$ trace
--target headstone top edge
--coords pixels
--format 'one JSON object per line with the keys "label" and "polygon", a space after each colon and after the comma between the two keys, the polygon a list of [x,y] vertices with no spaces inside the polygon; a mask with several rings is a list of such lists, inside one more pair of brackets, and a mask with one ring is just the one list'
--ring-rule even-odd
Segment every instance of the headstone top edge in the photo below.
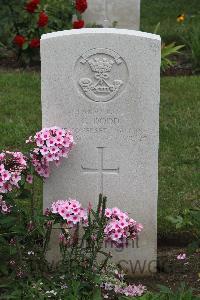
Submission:
{"label": "headstone top edge", "polygon": [[126,35],[130,36],[141,37],[153,40],[161,41],[161,37],[158,35],[150,33],[148,33],[140,31],[126,29],[106,28],[85,28],[81,29],[75,29],[60,31],[44,34],[42,35],[41,40],[43,40],[60,37],[67,36],[79,35],[86,34],[111,34]]}

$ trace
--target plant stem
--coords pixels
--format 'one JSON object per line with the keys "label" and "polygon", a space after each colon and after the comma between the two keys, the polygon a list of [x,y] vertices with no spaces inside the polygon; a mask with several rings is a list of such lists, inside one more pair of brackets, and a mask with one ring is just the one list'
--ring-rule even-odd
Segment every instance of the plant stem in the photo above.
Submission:
{"label": "plant stem", "polygon": [[31,192],[31,218],[34,223],[35,218],[34,205],[34,185],[35,179],[33,174],[33,180]]}

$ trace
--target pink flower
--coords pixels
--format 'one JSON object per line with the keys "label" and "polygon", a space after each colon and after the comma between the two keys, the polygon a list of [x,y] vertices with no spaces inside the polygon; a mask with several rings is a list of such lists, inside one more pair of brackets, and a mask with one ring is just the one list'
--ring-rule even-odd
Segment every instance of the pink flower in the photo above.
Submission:
{"label": "pink flower", "polygon": [[2,173],[5,169],[4,165],[2,163],[0,166],[0,173]]}
{"label": "pink flower", "polygon": [[17,263],[13,260],[10,260],[9,264],[12,266],[13,266]]}
{"label": "pink flower", "polygon": [[59,153],[54,153],[52,156],[54,161],[59,161],[60,160],[60,156]]}
{"label": "pink flower", "polygon": [[8,213],[9,211],[9,209],[7,205],[5,204],[7,203],[1,205],[1,209],[3,213]]}
{"label": "pink flower", "polygon": [[119,208],[115,207],[113,208],[112,209],[112,213],[115,217],[116,216],[120,215],[121,212]]}
{"label": "pink flower", "polygon": [[4,181],[0,175],[0,186],[1,188],[4,184]]}
{"label": "pink flower", "polygon": [[39,147],[40,147],[44,145],[44,141],[40,138],[35,140],[36,141],[36,145]]}
{"label": "pink flower", "polygon": [[0,197],[0,212],[3,214],[7,214],[11,212],[11,208],[12,206],[7,203],[5,203],[7,202],[3,200],[3,196],[1,194]]}
{"label": "pink flower", "polygon": [[46,225],[48,226],[46,227],[50,227],[48,228],[52,227],[53,224],[52,221],[48,221]]}
{"label": "pink flower", "polygon": [[34,137],[30,142],[37,146],[33,149],[31,156],[32,160],[33,167],[34,165],[36,171],[40,176],[45,178],[49,177],[50,173],[50,163],[54,162],[57,166],[60,165],[62,157],[68,157],[69,152],[70,152],[74,145],[74,141],[71,132],[61,128],[55,126],[48,128],[44,128],[39,132],[36,133]]}
{"label": "pink flower", "polygon": [[64,149],[61,150],[61,153],[62,157],[67,158],[69,153],[69,150],[64,148]]}
{"label": "pink flower", "polygon": [[33,151],[33,153],[38,154],[39,154],[40,148],[35,148]]}
{"label": "pink flower", "polygon": [[13,238],[12,238],[9,243],[11,245],[16,245],[16,240]]}
{"label": "pink flower", "polygon": [[51,146],[53,147],[49,147],[49,151],[51,154],[55,154],[55,153],[59,152],[59,148],[55,146]]}
{"label": "pink flower", "polygon": [[47,161],[48,162],[53,161],[53,155],[50,153],[48,153],[45,157]]}
{"label": "pink flower", "polygon": [[46,216],[50,216],[51,214],[51,210],[50,212],[49,208],[46,208],[44,214]]}
{"label": "pink flower", "polygon": [[61,145],[62,144],[63,146],[64,138],[62,136],[58,136],[57,138],[56,136],[56,143],[57,145]]}
{"label": "pink flower", "polygon": [[117,241],[121,238],[121,234],[117,232],[113,232],[115,233],[111,234],[112,241]]}
{"label": "pink flower", "polygon": [[2,153],[0,153],[0,162],[1,160],[0,169],[0,193],[6,193],[10,191],[12,191],[12,189],[20,187],[18,185],[18,184],[21,179],[24,172],[27,167],[26,157],[20,152],[14,152],[6,151]]}
{"label": "pink flower", "polygon": [[45,141],[49,139],[50,138],[50,134],[49,130],[45,128],[45,129],[42,130],[40,135],[41,139]]}
{"label": "pink flower", "polygon": [[5,153],[0,153],[0,161],[3,161],[5,157]]}
{"label": "pink flower", "polygon": [[8,153],[12,154],[16,161],[21,165],[26,166],[27,165],[26,161],[26,157],[20,152],[10,152]]}
{"label": "pink flower", "polygon": [[69,137],[65,137],[62,142],[62,145],[68,147],[69,147],[71,142]]}
{"label": "pink flower", "polygon": [[81,222],[81,223],[85,223],[86,222],[88,217],[87,215],[87,211],[84,209],[82,207],[80,203],[80,202],[75,199],[69,199],[67,200],[58,200],[52,203],[51,210],[52,213],[55,214],[59,214],[62,219],[67,221],[68,227],[71,228]]}
{"label": "pink flower", "polygon": [[56,139],[55,138],[51,138],[46,141],[46,145],[49,147],[54,146],[56,143]]}
{"label": "pink flower", "polygon": [[10,179],[11,177],[11,173],[10,175],[9,171],[6,171],[6,170],[2,172],[1,175],[2,179],[5,181]]}
{"label": "pink flower", "polygon": [[0,175],[0,186],[1,188],[4,184],[4,181]]}
{"label": "pink flower", "polygon": [[80,202],[75,199],[73,199],[69,198],[70,203],[69,207],[73,208],[72,209],[76,208],[80,208],[81,206],[81,204],[79,203]]}
{"label": "pink flower", "polygon": [[56,132],[55,132],[57,137],[64,137],[65,135],[65,130],[63,129],[57,129]]}
{"label": "pink flower", "polygon": [[185,260],[186,258],[186,254],[184,252],[183,254],[179,254],[177,257],[178,260]]}
{"label": "pink flower", "polygon": [[71,218],[70,222],[71,220],[74,225],[75,225],[80,222],[80,220],[79,216],[75,215],[74,215],[69,218]]}
{"label": "pink flower", "polygon": [[47,178],[50,176],[50,172],[49,169],[45,169],[43,173],[43,175],[46,179]]}
{"label": "pink flower", "polygon": [[106,209],[105,212],[105,216],[107,217],[108,221],[106,226],[104,230],[105,238],[106,241],[113,242],[117,246],[122,246],[127,244],[127,240],[130,239],[135,240],[141,231],[143,227],[140,223],[138,223],[129,217],[127,213],[125,213],[118,208],[116,207],[112,209]]}
{"label": "pink flower", "polygon": [[141,232],[143,229],[143,225],[139,223],[135,224],[137,231],[137,232]]}
{"label": "pink flower", "polygon": [[49,152],[49,148],[46,146],[45,146],[40,149],[40,153],[44,156],[48,154]]}
{"label": "pink flower", "polygon": [[26,181],[27,183],[32,184],[33,182],[33,176],[29,174],[28,176],[27,174]]}
{"label": "pink flower", "polygon": [[10,181],[13,185],[18,186],[18,182],[21,180],[21,176],[19,175],[17,174],[19,173],[14,173],[13,175],[12,173],[11,180],[12,181]]}
{"label": "pink flower", "polygon": [[112,214],[112,210],[107,208],[106,208],[105,212],[105,216],[108,218],[110,218]]}
{"label": "pink flower", "polygon": [[137,285],[129,285],[125,287],[117,287],[116,285],[115,289],[115,293],[125,295],[127,297],[133,297],[140,296],[138,297],[142,296],[142,294],[146,291],[146,287],[140,284],[141,285],[135,286]]}

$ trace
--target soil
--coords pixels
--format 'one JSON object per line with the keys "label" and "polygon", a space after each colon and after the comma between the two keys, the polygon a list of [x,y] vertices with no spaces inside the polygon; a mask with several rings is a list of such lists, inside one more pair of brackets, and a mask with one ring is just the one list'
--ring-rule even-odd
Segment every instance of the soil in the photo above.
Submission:
{"label": "soil", "polygon": [[[188,286],[194,289],[194,293],[197,295],[200,295],[200,250],[192,254],[188,254],[186,248],[162,247],[164,248],[158,248],[158,268],[157,273],[151,275],[147,277],[134,278],[130,281],[133,283],[140,283],[146,286],[148,291],[157,291],[156,285],[164,285],[171,288],[173,290],[177,290],[177,287],[180,287],[180,284],[184,282]],[[182,260],[178,260],[177,255],[186,253],[186,259]]]}
{"label": "soil", "polygon": [[[176,65],[175,65],[171,67],[163,73],[160,75],[165,76],[188,76],[196,74],[196,72],[192,69],[192,65],[188,61],[185,55],[179,55],[181,56],[176,56],[172,57],[172,60],[176,62]],[[36,62],[33,64],[27,67],[23,67],[21,63],[17,60],[16,56],[11,55],[7,55],[9,56],[0,59],[0,70],[3,71],[10,71],[8,70],[17,71],[25,70],[28,71],[34,71],[39,72],[40,70],[40,62]]]}
{"label": "soil", "polygon": [[21,63],[17,60],[16,56],[6,56],[8,57],[0,58],[0,71],[17,71],[15,72],[22,71],[33,71],[40,72],[40,62],[35,63],[30,66],[23,67]]}
{"label": "soil", "polygon": [[190,55],[189,57],[188,51],[185,51],[179,55],[174,55],[170,57],[170,61],[171,60],[176,63],[171,67],[165,71],[162,75],[167,76],[188,76],[193,75],[196,73],[194,69],[193,71]]}
{"label": "soil", "polygon": [[191,66],[189,65],[179,65],[171,67],[162,74],[165,76],[190,76],[195,74],[195,72],[193,71]]}

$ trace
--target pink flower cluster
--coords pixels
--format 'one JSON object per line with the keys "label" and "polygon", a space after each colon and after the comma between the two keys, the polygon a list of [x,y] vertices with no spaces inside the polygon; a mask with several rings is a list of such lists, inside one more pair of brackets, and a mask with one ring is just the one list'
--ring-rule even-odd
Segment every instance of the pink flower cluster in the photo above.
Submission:
{"label": "pink flower cluster", "polygon": [[26,143],[32,143],[36,146],[33,151],[31,155],[32,163],[37,173],[41,176],[45,178],[49,177],[50,173],[50,162],[55,162],[56,166],[59,166],[60,162],[63,157],[67,158],[70,151],[75,144],[72,133],[70,131],[57,127],[53,127],[49,128],[44,128],[40,131],[36,133],[34,137],[30,136]]}
{"label": "pink flower cluster", "polygon": [[113,243],[117,246],[122,246],[127,243],[127,240],[130,239],[135,240],[143,228],[142,224],[136,222],[136,221],[129,217],[127,213],[122,212],[119,208],[116,207],[111,209],[107,208],[105,211],[105,215],[108,220],[108,222],[104,230],[105,237],[106,241]]}
{"label": "pink flower cluster", "polygon": [[179,254],[177,257],[178,260],[185,260],[186,258],[186,254],[184,252],[183,254]]}
{"label": "pink flower cluster", "polygon": [[138,286],[134,285],[129,285],[125,287],[115,287],[115,293],[125,295],[127,297],[143,296],[141,295],[146,291],[146,287],[140,284]]}
{"label": "pink flower cluster", "polygon": [[51,210],[51,211],[53,214],[57,214],[61,216],[63,220],[66,220],[66,222],[69,228],[71,228],[81,222],[85,225],[87,225],[88,219],[87,210],[83,208],[82,207],[79,201],[78,201],[74,199],[70,199],[66,200],[56,200],[58,201],[52,203]]}
{"label": "pink flower cluster", "polygon": [[6,193],[13,190],[14,187],[19,187],[18,184],[21,179],[22,174],[25,169],[27,168],[27,164],[26,157],[20,152],[14,152],[7,151],[0,153],[0,193]]}
{"label": "pink flower cluster", "polygon": [[1,194],[0,197],[0,212],[3,214],[7,214],[11,212],[11,205],[7,204],[6,201],[3,200],[3,196]]}

